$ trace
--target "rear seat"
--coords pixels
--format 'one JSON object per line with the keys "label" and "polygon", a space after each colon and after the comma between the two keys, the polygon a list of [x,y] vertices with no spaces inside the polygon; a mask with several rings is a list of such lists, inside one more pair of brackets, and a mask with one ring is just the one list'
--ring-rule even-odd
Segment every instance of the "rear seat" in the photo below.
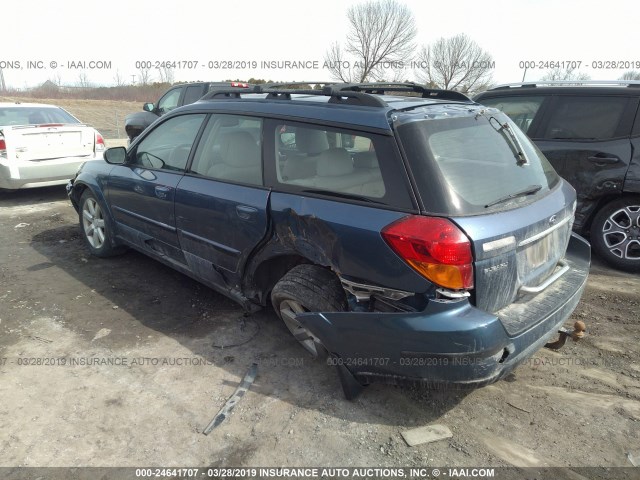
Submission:
{"label": "rear seat", "polygon": [[356,168],[349,152],[342,148],[331,148],[317,156],[317,175],[311,178],[298,180],[291,183],[327,190],[331,190],[339,192],[352,193],[375,197],[380,197],[384,195],[384,186],[380,172],[374,152],[365,152],[373,155],[358,160],[358,167]]}
{"label": "rear seat", "polygon": [[368,174],[368,181],[350,188],[348,192],[376,198],[384,197],[385,189],[377,157],[375,151],[366,151],[364,152],[358,152],[353,155],[354,171]]}

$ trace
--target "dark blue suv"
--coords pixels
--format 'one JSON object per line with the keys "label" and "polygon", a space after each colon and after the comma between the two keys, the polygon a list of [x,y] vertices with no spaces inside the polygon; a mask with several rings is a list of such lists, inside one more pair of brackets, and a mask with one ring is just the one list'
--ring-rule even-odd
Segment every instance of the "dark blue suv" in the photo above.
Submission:
{"label": "dark blue suv", "polygon": [[432,387],[474,387],[497,381],[546,343],[568,318],[581,298],[590,263],[590,245],[571,231],[576,205],[575,190],[558,176],[541,153],[503,112],[478,105],[457,92],[427,89],[413,84],[334,84],[318,90],[299,90],[267,86],[213,91],[197,103],[179,108],[157,120],[128,148],[108,149],[104,162],[88,162],[67,187],[89,250],[99,257],[111,256],[130,246],[236,300],[249,312],[271,303],[295,338],[314,356],[329,356],[328,362],[337,367],[347,397],[353,397],[362,386],[375,381],[424,383]]}

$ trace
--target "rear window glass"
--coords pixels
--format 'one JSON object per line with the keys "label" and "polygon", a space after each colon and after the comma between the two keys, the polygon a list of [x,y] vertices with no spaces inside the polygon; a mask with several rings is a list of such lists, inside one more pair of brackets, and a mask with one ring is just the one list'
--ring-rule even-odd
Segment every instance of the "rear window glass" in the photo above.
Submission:
{"label": "rear window glass", "polygon": [[59,108],[35,107],[0,107],[0,125],[32,125],[52,123],[75,124],[80,122],[65,111]]}
{"label": "rear window glass", "polygon": [[434,213],[451,214],[475,214],[512,208],[525,201],[546,194],[558,181],[558,176],[541,152],[506,115],[492,109],[472,116],[468,115],[410,122],[399,127],[400,137],[426,209]]}

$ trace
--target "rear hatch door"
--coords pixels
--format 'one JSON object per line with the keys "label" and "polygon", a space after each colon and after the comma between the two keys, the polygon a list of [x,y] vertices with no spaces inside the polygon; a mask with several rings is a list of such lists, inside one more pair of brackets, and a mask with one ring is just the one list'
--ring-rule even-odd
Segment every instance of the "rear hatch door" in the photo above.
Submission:
{"label": "rear hatch door", "polygon": [[564,181],[559,187],[544,197],[521,207],[483,216],[458,217],[453,219],[472,241],[474,253],[475,293],[475,303],[477,307],[488,312],[495,312],[512,303],[521,294],[535,294],[547,279],[565,267],[563,260],[570,237],[573,220],[575,191]]}
{"label": "rear hatch door", "polygon": [[575,190],[560,178],[544,156],[508,117],[498,110],[471,104],[442,104],[412,110],[395,118],[398,137],[408,163],[425,214],[449,217],[457,224],[471,240],[474,256],[474,286],[472,300],[476,306],[488,312],[496,312],[511,304],[518,297],[532,292],[561,269],[570,236],[575,206]]}

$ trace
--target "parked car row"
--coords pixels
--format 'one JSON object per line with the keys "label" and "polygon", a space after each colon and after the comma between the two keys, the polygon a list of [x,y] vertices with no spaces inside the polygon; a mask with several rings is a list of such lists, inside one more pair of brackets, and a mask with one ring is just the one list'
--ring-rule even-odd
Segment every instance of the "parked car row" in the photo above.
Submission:
{"label": "parked car row", "polygon": [[576,191],[556,173],[544,156],[506,114],[475,103],[460,93],[404,84],[334,84],[319,91],[265,87],[213,89],[199,102],[170,111],[142,132],[129,146],[107,150],[104,162],[87,162],[67,187],[89,250],[104,258],[132,247],[238,301],[248,312],[271,304],[293,335],[314,357],[330,356],[338,371],[347,397],[354,397],[365,385],[375,381],[424,383],[436,387],[467,387],[485,385],[503,377],[553,337],[577,305],[584,288],[590,264],[589,244],[571,230],[576,206]]}

